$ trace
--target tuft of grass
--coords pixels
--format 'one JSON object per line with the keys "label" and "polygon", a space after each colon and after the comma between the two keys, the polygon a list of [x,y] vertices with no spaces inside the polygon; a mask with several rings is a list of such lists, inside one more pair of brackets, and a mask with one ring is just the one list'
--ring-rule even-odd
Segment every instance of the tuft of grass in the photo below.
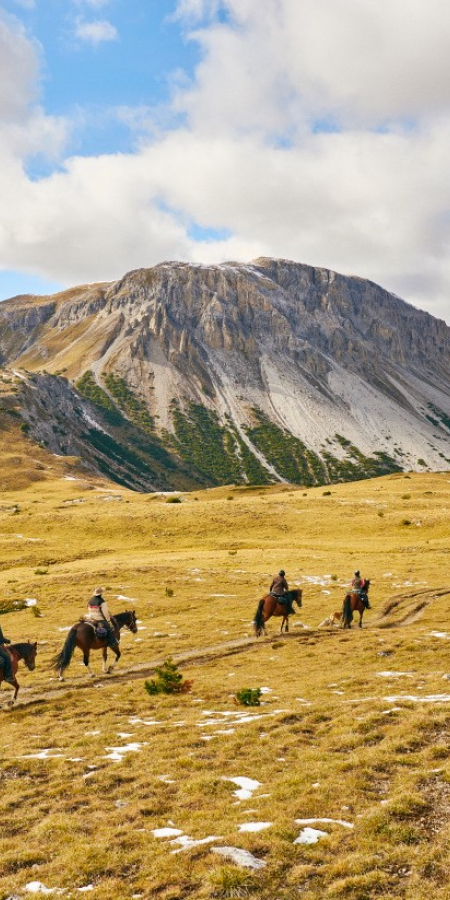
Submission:
{"label": "tuft of grass", "polygon": [[224,900],[231,900],[248,897],[247,896],[258,889],[258,885],[255,881],[254,877],[249,873],[232,866],[222,866],[213,869],[210,873],[208,879],[211,889],[211,897],[216,898],[224,898]]}

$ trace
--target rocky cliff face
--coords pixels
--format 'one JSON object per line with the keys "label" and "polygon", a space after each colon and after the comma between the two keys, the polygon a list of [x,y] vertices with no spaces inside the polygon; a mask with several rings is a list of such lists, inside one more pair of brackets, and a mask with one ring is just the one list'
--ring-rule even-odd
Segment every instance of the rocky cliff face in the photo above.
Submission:
{"label": "rocky cliff face", "polygon": [[[399,468],[444,468],[450,463],[450,329],[443,323],[409,305],[370,282],[283,260],[259,259],[248,265],[232,263],[206,267],[172,262],[129,273],[119,282],[77,288],[48,298],[17,297],[0,305],[0,360],[4,366],[33,372],[34,392],[48,375],[64,375],[64,391],[75,392],[66,405],[53,378],[54,416],[62,416],[69,432],[74,429],[75,406],[90,404],[89,418],[97,424],[81,451],[90,457],[90,441],[105,433],[120,446],[127,447],[127,427],[144,446],[133,448],[133,486],[147,490],[159,486],[178,486],[181,470],[183,485],[212,484],[222,482],[288,480],[311,483],[362,477]],[[149,441],[159,470],[148,475]],[[39,433],[38,419],[29,422],[28,401],[22,408],[32,432]],[[57,444],[61,452],[81,452],[68,441]],[[119,449],[111,469],[120,475]],[[39,439],[55,444],[55,432]]]}

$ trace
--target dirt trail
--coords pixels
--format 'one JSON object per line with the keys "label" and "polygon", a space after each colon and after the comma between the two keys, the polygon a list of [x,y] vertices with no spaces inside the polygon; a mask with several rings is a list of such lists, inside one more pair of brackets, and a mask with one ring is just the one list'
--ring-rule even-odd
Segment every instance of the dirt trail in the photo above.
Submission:
{"label": "dirt trail", "polygon": [[[0,711],[10,710],[57,699],[73,691],[86,690],[103,683],[121,683],[150,676],[155,673],[155,669],[163,664],[165,657],[138,664],[108,675],[100,674],[93,679],[84,675],[72,677],[69,668],[66,672],[67,680],[56,684],[46,691],[21,688],[18,700],[14,706],[8,705],[6,691],[0,695]],[[287,640],[325,640],[340,633],[340,629],[330,627],[326,630],[315,627],[282,635],[275,633],[264,638],[247,637],[173,655],[174,662],[181,668],[193,663],[197,665],[205,665],[214,660],[237,654],[246,651],[256,651],[259,646]],[[370,624],[365,626],[365,630],[376,628],[393,628],[414,623],[431,603],[440,597],[450,594],[450,587],[441,587],[416,590],[389,598],[378,615],[371,619]]]}
{"label": "dirt trail", "polygon": [[[22,687],[17,701],[14,706],[6,705],[4,701],[7,697],[6,690],[0,697],[3,703],[0,707],[0,711],[15,709],[33,704],[57,699],[64,695],[74,691],[90,689],[94,685],[101,683],[119,683],[151,676],[157,667],[162,665],[165,657],[132,666],[121,671],[117,670],[110,675],[100,674],[93,678],[85,675],[72,677],[69,668],[66,672],[67,680],[56,684],[47,691],[40,691]],[[215,659],[224,658],[248,650],[255,650],[263,644],[272,644],[280,639],[284,641],[294,638],[307,638],[316,633],[308,629],[301,633],[293,633],[280,635],[276,634],[262,639],[253,637],[238,639],[207,647],[172,655],[174,662],[181,668],[190,664],[203,665]]]}
{"label": "dirt trail", "polygon": [[446,595],[450,595],[450,587],[441,587],[439,588],[432,588],[422,589],[396,595],[386,601],[379,615],[372,622],[372,626],[380,628],[391,628],[414,623],[422,614],[424,610],[435,600]]}

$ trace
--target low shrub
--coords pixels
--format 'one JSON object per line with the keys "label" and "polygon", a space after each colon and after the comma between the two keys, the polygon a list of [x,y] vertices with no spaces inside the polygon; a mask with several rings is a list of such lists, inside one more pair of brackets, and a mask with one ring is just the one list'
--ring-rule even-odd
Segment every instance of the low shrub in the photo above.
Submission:
{"label": "low shrub", "polygon": [[242,705],[247,706],[260,706],[260,699],[262,692],[260,688],[245,688],[237,692],[236,696],[236,700]]}
{"label": "low shrub", "polygon": [[145,682],[145,690],[151,695],[155,695],[160,693],[167,694],[171,694],[186,693],[190,691],[193,682],[188,680],[183,680],[183,676],[179,673],[177,664],[170,657],[165,660],[162,666],[156,668],[156,678]]}

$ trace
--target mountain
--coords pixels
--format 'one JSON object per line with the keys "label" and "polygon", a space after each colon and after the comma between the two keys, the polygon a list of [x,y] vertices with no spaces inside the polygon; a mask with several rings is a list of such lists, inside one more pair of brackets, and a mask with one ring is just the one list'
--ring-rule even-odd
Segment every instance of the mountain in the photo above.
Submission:
{"label": "mountain", "polygon": [[284,260],[261,258],[249,264],[194,265],[172,261],[128,273],[120,281],[77,287],[48,297],[18,296],[0,304],[0,367],[12,393],[0,410],[0,424],[16,419],[28,439],[54,454],[79,457],[84,468],[139,490],[179,490],[230,482],[258,484],[284,480],[305,485],[362,478],[403,469],[445,469],[450,463],[450,327],[367,280]]}

